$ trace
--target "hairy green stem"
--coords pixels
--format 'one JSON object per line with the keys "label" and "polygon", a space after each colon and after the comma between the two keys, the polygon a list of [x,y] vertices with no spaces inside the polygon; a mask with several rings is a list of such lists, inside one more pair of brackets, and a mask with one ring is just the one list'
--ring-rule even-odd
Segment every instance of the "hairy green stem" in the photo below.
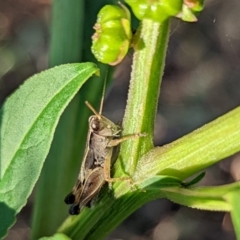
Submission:
{"label": "hairy green stem", "polygon": [[149,176],[158,174],[178,177],[178,178],[183,180],[188,177],[216,163],[225,158],[234,154],[240,150],[240,145],[239,141],[240,137],[240,107],[239,107],[209,123],[187,135],[173,142],[161,147],[154,148],[141,158],[137,167],[134,178],[139,182]]}
{"label": "hairy green stem", "polygon": [[135,133],[146,133],[147,137],[130,140],[125,142],[121,145],[121,150],[119,155],[121,159],[127,163],[125,169],[128,174],[132,175],[134,172],[139,158],[153,147],[153,140],[152,142],[154,127],[154,123],[160,90],[161,80],[165,63],[165,58],[168,40],[169,38],[169,21],[165,21],[164,23],[157,23],[150,20],[143,20],[139,29],[135,36],[134,47],[135,51],[133,61],[130,85],[126,110],[123,122],[123,135]]}

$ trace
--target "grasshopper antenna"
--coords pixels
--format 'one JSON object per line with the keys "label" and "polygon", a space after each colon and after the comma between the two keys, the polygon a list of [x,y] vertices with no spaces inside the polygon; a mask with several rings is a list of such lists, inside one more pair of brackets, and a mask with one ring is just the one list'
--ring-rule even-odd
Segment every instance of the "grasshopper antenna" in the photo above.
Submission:
{"label": "grasshopper antenna", "polygon": [[88,107],[98,118],[100,121],[103,107],[104,97],[106,89],[106,85],[108,72],[107,70],[106,76],[104,80],[103,87],[102,97],[101,99],[99,113],[98,113],[88,101],[85,101],[85,103]]}
{"label": "grasshopper antenna", "polygon": [[101,114],[98,113],[88,101],[85,101],[85,103],[92,112],[97,116],[100,121],[101,118]]}
{"label": "grasshopper antenna", "polygon": [[103,88],[101,102],[100,103],[99,114],[102,115],[103,105],[105,95],[106,89],[106,85],[108,73],[108,69],[106,72],[105,80],[104,78]]}

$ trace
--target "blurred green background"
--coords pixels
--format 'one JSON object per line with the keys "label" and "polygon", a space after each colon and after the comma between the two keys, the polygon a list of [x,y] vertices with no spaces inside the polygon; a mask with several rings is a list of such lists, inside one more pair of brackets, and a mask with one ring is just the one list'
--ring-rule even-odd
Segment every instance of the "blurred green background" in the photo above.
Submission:
{"label": "blurred green background", "polygon": [[[207,0],[204,11],[200,14],[198,23],[186,23],[173,18],[171,29],[171,35],[167,54],[167,58],[155,128],[155,145],[163,145],[173,141],[234,108],[240,104],[240,31],[239,24],[240,2],[236,0],[227,1],[221,0]],[[51,0],[6,0],[0,2],[0,104],[28,77],[48,67],[49,44],[51,17]],[[211,239],[230,240],[235,238],[233,229],[229,214],[216,212],[200,211],[183,207],[161,199],[146,205],[133,214],[118,227],[107,239],[120,239],[143,240],[147,239],[162,240],[190,239],[194,240]],[[103,113],[113,121],[121,121],[126,103],[131,66],[131,52],[115,70],[114,76],[115,80],[107,94]],[[218,185],[235,181],[240,179],[240,153],[207,170],[206,175],[200,185]],[[31,215],[34,203],[34,192],[28,202],[17,217],[17,222],[10,231],[7,240],[21,240],[29,238],[31,226]],[[58,199],[63,203],[63,199]]]}

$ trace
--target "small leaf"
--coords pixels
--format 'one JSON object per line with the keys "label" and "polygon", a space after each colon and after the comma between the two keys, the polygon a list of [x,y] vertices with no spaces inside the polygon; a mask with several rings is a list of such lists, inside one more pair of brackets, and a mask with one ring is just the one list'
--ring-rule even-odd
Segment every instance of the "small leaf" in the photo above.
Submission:
{"label": "small leaf", "polygon": [[176,187],[167,188],[159,189],[162,191],[166,198],[176,203],[190,207],[204,210],[219,211],[232,211],[234,202],[237,198],[234,194],[236,194],[239,199],[240,183],[238,182],[234,183],[220,186],[212,187],[194,187],[187,189]]}
{"label": "small leaf", "polygon": [[153,190],[160,189],[165,187],[169,187],[178,186],[180,187],[182,184],[180,179],[174,177],[161,175],[155,175],[157,176],[153,176],[146,179],[138,185],[139,188],[145,190]]}
{"label": "small leaf", "polygon": [[56,67],[35,75],[27,80],[16,92],[9,97],[1,110],[1,114],[0,118],[2,122],[0,139],[1,147],[0,151],[1,161],[0,201],[0,220],[1,224],[0,231],[0,237],[4,236],[7,230],[14,222],[14,217],[26,203],[29,196],[40,174],[45,159],[49,151],[55,128],[60,117],[65,108],[86,80],[97,71],[95,64],[91,63],[75,64],[67,64]]}
{"label": "small leaf", "polygon": [[205,175],[205,172],[203,172],[201,173],[194,178],[188,182],[184,182],[183,181],[182,186],[187,187],[194,185],[202,180]]}

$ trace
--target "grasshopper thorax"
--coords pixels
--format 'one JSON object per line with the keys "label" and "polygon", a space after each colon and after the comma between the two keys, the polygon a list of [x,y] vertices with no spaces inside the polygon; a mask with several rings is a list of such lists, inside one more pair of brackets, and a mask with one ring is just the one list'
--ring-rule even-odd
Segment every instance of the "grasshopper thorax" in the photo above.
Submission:
{"label": "grasshopper thorax", "polygon": [[89,128],[91,131],[96,133],[102,136],[110,137],[114,137],[119,136],[119,134],[121,130],[119,126],[115,124],[107,118],[102,116],[101,114],[102,112],[102,101],[99,113],[94,109],[90,103],[86,101],[85,103],[89,108],[95,115],[90,116],[89,119]]}

